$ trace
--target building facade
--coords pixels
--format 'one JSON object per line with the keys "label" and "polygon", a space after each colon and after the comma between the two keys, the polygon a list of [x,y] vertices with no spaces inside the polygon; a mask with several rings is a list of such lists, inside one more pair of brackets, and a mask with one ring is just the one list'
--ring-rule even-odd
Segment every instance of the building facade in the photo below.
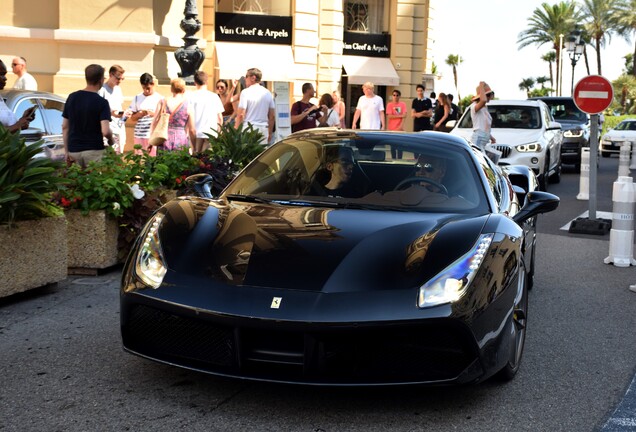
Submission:
{"label": "building facade", "polygon": [[[377,93],[385,99],[394,88],[400,89],[406,103],[415,95],[415,85],[424,82],[431,86],[430,37],[430,0],[195,0],[200,26],[197,45],[206,56],[201,67],[211,76],[209,84],[212,90],[215,79],[239,79],[248,67],[257,67],[263,71],[263,79],[272,90],[274,82],[289,82],[289,103],[300,98],[302,82],[313,82],[318,95],[340,89],[350,118],[361,90],[360,85],[366,81],[374,82]],[[181,71],[173,53],[183,44],[184,32],[181,28],[186,0],[143,0],[107,2],[88,2],[84,0],[31,0],[27,2],[9,1],[0,19],[0,57],[9,66],[13,55],[26,57],[28,71],[37,78],[40,89],[63,95],[84,87],[83,69],[90,63],[101,63],[106,69],[113,64],[119,64],[127,71],[121,89],[129,100],[140,91],[138,76],[147,71],[158,78],[161,93],[168,94],[168,82]],[[11,87],[15,77],[9,72],[7,87]]]}

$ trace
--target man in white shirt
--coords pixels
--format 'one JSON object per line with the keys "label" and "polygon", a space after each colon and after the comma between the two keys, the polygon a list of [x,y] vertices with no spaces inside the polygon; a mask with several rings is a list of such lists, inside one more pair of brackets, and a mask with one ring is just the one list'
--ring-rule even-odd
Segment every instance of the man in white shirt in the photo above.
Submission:
{"label": "man in white shirt", "polygon": [[110,107],[111,117],[110,126],[112,133],[114,142],[113,147],[117,153],[123,153],[126,141],[125,126],[124,121],[133,113],[128,110],[125,114],[122,110],[124,99],[120,84],[124,79],[124,69],[118,65],[112,65],[109,70],[109,78],[98,92],[99,95],[107,100]]}
{"label": "man in white shirt", "polygon": [[208,74],[203,71],[197,71],[194,76],[196,90],[188,93],[187,97],[193,109],[196,133],[196,141],[193,145],[193,153],[200,153],[208,149],[210,145],[208,137],[204,134],[215,134],[223,123],[223,119],[222,115],[224,108],[220,97],[215,93],[207,89]]}
{"label": "man in white shirt", "polygon": [[385,128],[384,103],[381,97],[374,94],[374,84],[370,82],[366,82],[362,87],[364,95],[359,98],[358,102],[352,123],[352,129],[356,129],[358,119],[360,119],[360,129],[376,129],[384,130]]}
{"label": "man in white shirt", "polygon": [[24,57],[15,57],[12,61],[12,70],[14,74],[18,76],[13,88],[16,89],[37,91],[37,83],[35,79],[32,75],[27,72],[26,65],[26,61]]}
{"label": "man in white shirt", "polygon": [[262,77],[262,72],[256,68],[252,68],[247,71],[245,78],[246,88],[241,91],[235,124],[237,129],[243,121],[250,124],[256,129],[260,130],[263,134],[264,138],[261,142],[262,145],[268,145],[272,139],[275,116],[275,107],[273,97],[270,91],[259,84]]}

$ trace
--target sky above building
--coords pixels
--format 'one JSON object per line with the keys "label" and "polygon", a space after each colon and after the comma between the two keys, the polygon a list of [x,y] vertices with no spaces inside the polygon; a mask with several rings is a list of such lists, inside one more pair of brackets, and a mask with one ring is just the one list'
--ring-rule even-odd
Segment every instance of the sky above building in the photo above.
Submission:
{"label": "sky above building", "polygon": [[[528,19],[544,0],[524,0],[520,1],[502,0],[432,0],[432,57],[442,78],[435,81],[435,91],[456,94],[451,67],[446,65],[445,61],[449,54],[459,54],[463,61],[458,68],[458,81],[459,93],[462,97],[474,93],[478,82],[483,80],[489,83],[499,99],[526,99],[526,93],[518,88],[523,78],[549,76],[549,65],[540,58],[553,48],[547,44],[540,46],[532,45],[519,50],[517,42],[519,33],[528,28]],[[634,50],[633,45],[615,34],[601,51],[602,75],[610,80],[616,79],[624,68],[624,56]],[[563,96],[570,96],[572,73],[571,62],[564,49],[563,58]],[[574,83],[588,74],[582,56],[575,67]],[[597,74],[596,51],[589,45],[587,49],[591,74]],[[547,2],[555,4],[556,0]]]}

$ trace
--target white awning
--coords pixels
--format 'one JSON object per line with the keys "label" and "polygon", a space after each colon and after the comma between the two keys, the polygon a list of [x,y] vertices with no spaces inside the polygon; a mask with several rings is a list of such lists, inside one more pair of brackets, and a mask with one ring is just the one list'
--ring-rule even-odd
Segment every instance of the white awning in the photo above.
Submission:
{"label": "white awning", "polygon": [[215,47],[219,73],[220,78],[227,79],[237,79],[245,75],[246,71],[251,68],[257,68],[262,71],[262,81],[292,81],[295,64],[291,47],[287,45],[224,42],[216,42]]}
{"label": "white awning", "polygon": [[348,77],[348,84],[363,84],[370,81],[376,85],[390,85],[394,86],[399,85],[399,77],[390,59],[385,58],[358,56],[354,56],[342,55],[342,62]]}

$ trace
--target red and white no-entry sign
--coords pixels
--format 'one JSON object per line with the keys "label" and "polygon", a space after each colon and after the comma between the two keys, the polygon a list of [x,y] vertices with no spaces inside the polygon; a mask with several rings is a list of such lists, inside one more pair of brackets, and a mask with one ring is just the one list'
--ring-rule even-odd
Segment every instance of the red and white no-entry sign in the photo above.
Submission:
{"label": "red and white no-entry sign", "polygon": [[613,97],[613,89],[611,84],[605,77],[598,75],[590,75],[581,79],[576,85],[574,89],[573,98],[576,105],[581,111],[590,114],[597,114],[602,112],[611,104]]}

